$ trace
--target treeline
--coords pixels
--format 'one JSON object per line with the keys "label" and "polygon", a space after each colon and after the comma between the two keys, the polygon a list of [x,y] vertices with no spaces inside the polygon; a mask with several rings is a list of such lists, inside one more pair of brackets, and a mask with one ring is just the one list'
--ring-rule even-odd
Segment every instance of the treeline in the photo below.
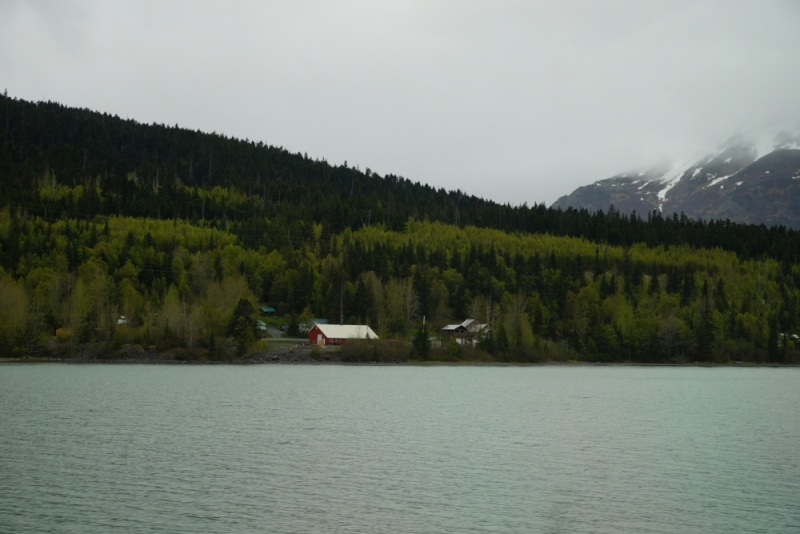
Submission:
{"label": "treeline", "polygon": [[381,336],[425,345],[419,330],[423,316],[432,335],[443,325],[470,317],[490,325],[489,334],[473,352],[448,345],[447,356],[536,362],[554,356],[604,361],[716,361],[797,362],[800,232],[785,228],[698,221],[677,215],[626,216],[611,208],[605,212],[506,205],[346,165],[334,165],[262,143],[161,125],[146,125],[97,112],[0,96],[0,113],[5,112],[0,159],[0,350],[4,355],[74,349],[86,343],[158,345],[163,348],[180,347],[201,357],[233,357],[253,347],[258,306],[267,303],[292,323],[315,317],[370,324]]}
{"label": "treeline", "polygon": [[210,221],[235,233],[246,247],[282,248],[286,243],[312,242],[314,224],[323,224],[328,238],[347,229],[355,230],[375,224],[401,232],[409,218],[508,231],[579,237],[624,248],[637,244],[720,248],[737,253],[744,260],[766,256],[788,263],[800,263],[800,232],[786,228],[736,224],[725,221],[695,221],[676,214],[623,215],[613,209],[592,213],[584,210],[548,208],[544,205],[502,205],[457,191],[446,191],[389,174],[385,176],[345,164],[335,165],[263,143],[157,124],[147,125],[83,109],[68,108],[52,102],[36,103],[0,96],[0,109],[5,113],[0,159],[0,207],[23,208],[28,214],[50,220],[65,218],[91,220],[98,215]]}
{"label": "treeline", "polygon": [[[101,342],[117,348],[125,343],[183,348],[203,357],[232,357],[253,347],[258,306],[268,303],[289,319],[323,317],[335,322],[369,323],[381,337],[410,341],[420,329],[422,316],[433,336],[441,326],[471,317],[491,326],[477,352],[498,361],[541,361],[553,354],[594,361],[688,362],[709,361],[797,362],[798,349],[800,266],[770,258],[742,259],[730,251],[679,246],[613,246],[573,237],[509,232],[410,219],[399,232],[383,224],[331,233],[320,223],[274,246],[250,243],[216,222],[109,217],[54,220],[7,209],[0,214],[0,245],[3,257],[0,284],[0,350],[9,355],[75,348],[86,342]],[[449,345],[450,357],[476,357]]]}

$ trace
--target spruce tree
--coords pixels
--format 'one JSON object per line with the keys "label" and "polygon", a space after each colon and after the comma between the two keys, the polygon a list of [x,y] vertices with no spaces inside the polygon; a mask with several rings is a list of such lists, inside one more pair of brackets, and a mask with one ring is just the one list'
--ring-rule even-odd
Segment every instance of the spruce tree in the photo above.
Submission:
{"label": "spruce tree", "polygon": [[660,291],[660,284],[658,278],[659,277],[655,274],[651,277],[649,287],[649,293],[652,295],[658,294]]}
{"label": "spruce tree", "polygon": [[779,328],[777,317],[774,313],[769,319],[768,323],[769,325],[768,339],[767,348],[768,362],[773,363],[779,362],[779,348],[778,344]]}
{"label": "spruce tree", "polygon": [[229,335],[233,336],[236,342],[239,355],[243,355],[255,340],[255,321],[254,317],[255,309],[248,299],[241,298],[234,311],[229,324]]}
{"label": "spruce tree", "polygon": [[429,358],[431,345],[427,329],[424,323],[419,329],[418,329],[413,342],[413,351],[416,357],[422,360],[426,360]]}
{"label": "spruce tree", "polygon": [[296,314],[291,314],[290,321],[287,330],[287,336],[291,338],[295,338],[300,336],[299,325]]}
{"label": "spruce tree", "polygon": [[714,309],[712,296],[709,289],[708,282],[705,281],[701,291],[700,318],[696,333],[697,333],[698,360],[703,361],[708,361],[712,360],[713,346],[715,339]]}

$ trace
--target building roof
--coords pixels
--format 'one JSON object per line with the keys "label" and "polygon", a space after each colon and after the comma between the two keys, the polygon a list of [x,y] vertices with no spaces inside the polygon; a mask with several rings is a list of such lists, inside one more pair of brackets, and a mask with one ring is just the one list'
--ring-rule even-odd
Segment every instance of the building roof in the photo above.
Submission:
{"label": "building roof", "polygon": [[366,339],[367,337],[371,339],[378,339],[377,335],[368,325],[343,325],[317,324],[316,326],[327,338],[344,339]]}
{"label": "building roof", "polygon": [[459,324],[447,325],[441,329],[447,331],[453,331],[459,328],[469,329],[472,324],[476,322],[475,319],[467,319]]}
{"label": "building roof", "polygon": [[304,322],[299,324],[299,328],[301,332],[309,333],[316,325],[323,324],[328,324],[328,320],[323,318],[316,318],[312,320]]}
{"label": "building roof", "polygon": [[482,331],[485,332],[489,330],[489,325],[479,323],[474,319],[468,319],[459,324],[447,325],[441,329],[444,332],[454,332],[462,330],[470,333],[471,334],[477,334]]}
{"label": "building roof", "polygon": [[273,307],[263,306],[259,309],[264,313],[276,313],[276,311]]}

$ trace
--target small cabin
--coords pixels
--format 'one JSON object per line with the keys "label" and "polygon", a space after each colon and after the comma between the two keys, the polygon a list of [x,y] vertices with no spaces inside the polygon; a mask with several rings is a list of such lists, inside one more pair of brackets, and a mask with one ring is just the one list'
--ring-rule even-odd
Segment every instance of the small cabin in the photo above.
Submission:
{"label": "small cabin", "polygon": [[274,307],[266,306],[263,306],[259,308],[263,315],[275,315],[276,311]]}

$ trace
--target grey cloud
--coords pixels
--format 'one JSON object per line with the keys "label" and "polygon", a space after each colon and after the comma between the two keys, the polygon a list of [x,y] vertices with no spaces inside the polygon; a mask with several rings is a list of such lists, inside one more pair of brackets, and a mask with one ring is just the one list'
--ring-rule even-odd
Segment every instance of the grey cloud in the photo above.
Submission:
{"label": "grey cloud", "polygon": [[800,120],[800,33],[800,12],[796,3],[778,1],[750,2],[708,1],[682,2],[346,2],[11,2],[0,4],[0,87],[21,98],[54,100],[148,121],[164,122],[268,142],[338,163],[343,161],[449,188],[458,188],[505,202],[550,202],[581,184],[668,158],[679,159],[722,142],[733,134]]}

